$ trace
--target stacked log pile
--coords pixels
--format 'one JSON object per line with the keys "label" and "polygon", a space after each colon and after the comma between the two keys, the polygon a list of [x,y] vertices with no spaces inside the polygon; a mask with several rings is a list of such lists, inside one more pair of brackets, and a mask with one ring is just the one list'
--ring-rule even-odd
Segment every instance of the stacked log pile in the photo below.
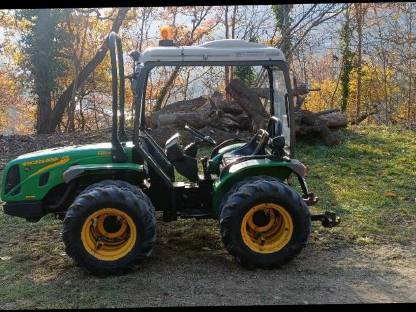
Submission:
{"label": "stacked log pile", "polygon": [[[232,138],[237,136],[246,137],[255,132],[260,128],[265,128],[269,117],[268,113],[262,104],[260,98],[269,98],[271,92],[267,89],[257,88],[248,88],[243,81],[234,78],[225,89],[232,99],[227,102],[223,94],[216,92],[210,97],[205,96],[173,103],[152,114],[147,120],[147,127],[154,129],[152,133],[157,137],[161,137],[161,143],[166,139],[160,133],[173,133],[182,129],[186,123],[213,137],[219,142],[225,139]],[[339,139],[333,131],[347,126],[348,121],[346,115],[335,109],[316,113],[301,108],[305,95],[309,92],[302,86],[295,90],[295,136],[311,135],[320,136],[326,145],[334,145],[339,143]]]}

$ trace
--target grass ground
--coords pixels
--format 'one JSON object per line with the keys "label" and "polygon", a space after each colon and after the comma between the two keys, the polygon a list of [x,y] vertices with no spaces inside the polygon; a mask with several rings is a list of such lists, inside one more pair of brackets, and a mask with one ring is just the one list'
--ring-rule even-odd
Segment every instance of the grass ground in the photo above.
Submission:
{"label": "grass ground", "polygon": [[338,146],[329,148],[321,145],[311,145],[302,140],[297,146],[298,152],[296,156],[310,167],[308,178],[309,186],[322,198],[316,207],[334,210],[341,215],[344,221],[342,226],[336,230],[350,238],[359,240],[363,242],[383,241],[394,241],[406,244],[416,239],[416,136],[414,132],[382,127],[357,127],[345,130],[340,133],[342,143]]}
{"label": "grass ground", "polygon": [[[384,285],[387,293],[394,287],[405,294],[406,287],[397,283],[406,278],[406,274],[415,276],[416,206],[416,136],[414,132],[378,127],[355,127],[340,132],[342,144],[329,148],[317,142],[298,141],[295,156],[309,167],[308,181],[310,188],[321,198],[314,210],[330,209],[340,214],[343,220],[339,227],[330,229],[315,225],[310,244],[293,264],[275,272],[259,271],[249,272],[242,270],[232,262],[221,244],[216,221],[210,220],[201,221],[185,220],[167,224],[159,221],[157,245],[151,258],[139,270],[128,275],[103,279],[94,278],[82,271],[65,255],[60,236],[61,222],[48,216],[37,223],[32,223],[0,213],[0,307],[8,309],[28,308],[111,307],[154,305],[200,305],[225,302],[229,304],[290,303],[305,303],[306,298],[299,298],[299,289],[310,282],[314,284],[301,292],[311,294],[315,300],[310,302],[331,302],[332,297],[343,302],[356,302],[353,296],[363,296],[364,285],[352,286],[367,278],[362,274],[371,274],[375,290]],[[249,301],[253,293],[245,295],[252,283],[246,281],[247,276],[264,285],[253,290],[257,299]],[[286,298],[268,297],[266,289],[276,291],[277,280],[284,287],[276,292],[287,292]],[[395,298],[406,301],[407,296],[399,294],[395,297],[361,297],[363,301],[373,298],[376,302]],[[367,259],[367,249],[378,253],[371,261],[360,264],[359,259]],[[409,269],[405,273],[387,273],[394,265]],[[368,248],[358,254],[344,247],[348,245]],[[398,262],[402,256],[402,249],[410,252],[409,261],[405,263]],[[334,279],[324,271],[329,269],[334,270]],[[376,261],[383,253],[388,256],[382,261]],[[228,288],[230,297],[221,297]],[[375,261],[385,268],[375,269]],[[349,298],[347,292],[356,291]],[[341,285],[336,281],[346,279]],[[178,293],[174,287],[182,287]],[[396,250],[394,254],[387,254],[392,250]],[[377,279],[381,276],[384,282]],[[329,265],[323,263],[330,260]]]}

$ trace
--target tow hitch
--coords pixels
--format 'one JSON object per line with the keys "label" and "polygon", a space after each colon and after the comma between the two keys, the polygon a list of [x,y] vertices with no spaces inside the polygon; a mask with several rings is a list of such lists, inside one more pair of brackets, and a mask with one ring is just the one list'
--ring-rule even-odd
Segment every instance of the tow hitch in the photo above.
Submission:
{"label": "tow hitch", "polygon": [[307,196],[303,196],[303,199],[308,206],[310,206],[314,205],[318,202],[319,198],[320,197],[315,196],[313,192],[309,192],[308,191]]}
{"label": "tow hitch", "polygon": [[321,221],[322,225],[325,227],[333,227],[337,226],[340,222],[341,221],[340,217],[336,216],[336,212],[326,211],[325,212],[324,214],[317,214],[311,215],[311,220],[314,221]]}

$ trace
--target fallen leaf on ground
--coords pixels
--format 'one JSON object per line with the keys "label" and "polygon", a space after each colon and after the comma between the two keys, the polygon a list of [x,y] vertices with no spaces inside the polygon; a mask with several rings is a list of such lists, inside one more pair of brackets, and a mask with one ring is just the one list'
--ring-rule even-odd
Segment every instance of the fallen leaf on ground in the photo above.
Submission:
{"label": "fallen leaf on ground", "polygon": [[390,197],[395,197],[398,195],[394,192],[388,191],[390,192],[385,192],[385,196]]}

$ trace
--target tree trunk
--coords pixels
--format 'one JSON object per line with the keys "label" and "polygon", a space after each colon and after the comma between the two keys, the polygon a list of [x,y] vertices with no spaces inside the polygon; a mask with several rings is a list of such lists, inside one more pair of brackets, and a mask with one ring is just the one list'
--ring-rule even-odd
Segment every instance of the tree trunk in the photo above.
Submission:
{"label": "tree trunk", "polygon": [[362,75],[362,27],[364,14],[363,9],[363,7],[361,3],[355,3],[357,26],[357,33],[358,37],[357,52],[357,90],[356,105],[355,118],[356,122],[357,122],[360,115],[361,93]]}
{"label": "tree trunk", "polygon": [[217,109],[224,111],[225,113],[229,113],[234,115],[238,115],[243,113],[244,112],[240,105],[235,101],[231,101],[231,102],[224,101],[223,96],[222,94],[216,91],[211,97],[211,100]]}
{"label": "tree trunk", "polygon": [[241,107],[249,117],[251,121],[251,128],[254,132],[261,128],[265,129],[266,123],[266,119],[268,118],[268,114],[262,104],[259,98],[256,93],[250,90],[244,83],[244,82],[238,79],[233,79],[230,83],[226,88],[226,90],[231,96]]}
{"label": "tree trunk", "polygon": [[152,115],[147,119],[147,126],[152,128],[156,128],[160,124],[159,120],[159,116],[165,114],[172,114],[183,111],[187,111],[187,112],[199,109],[202,106],[207,102],[207,98],[201,96],[201,97],[196,98],[188,100],[179,101],[166,106],[158,111],[154,111]]}
{"label": "tree trunk", "polygon": [[[103,60],[108,50],[107,39],[105,40],[95,55],[85,67],[80,71],[79,75],[75,78],[58,99],[54,108],[51,115],[47,130],[50,133],[54,132],[57,126],[60,122],[65,111],[65,109],[68,105],[71,99],[71,96],[74,89],[75,81],[76,79],[78,81],[77,85],[75,89],[79,88],[79,86],[83,84],[88,77]],[[118,32],[130,8],[120,8],[112,26],[111,31]]]}
{"label": "tree trunk", "polygon": [[408,46],[408,54],[409,52],[408,58],[409,62],[408,67],[408,74],[409,84],[408,91],[407,112],[407,121],[409,129],[412,124],[412,120],[411,116],[413,100],[412,93],[412,76],[413,72],[412,63],[412,45],[413,47],[412,40],[412,24],[413,20],[412,9],[413,3],[409,4],[407,4],[409,7],[409,13],[408,32],[408,36],[407,40]]}
{"label": "tree trunk", "polygon": [[51,117],[51,106],[50,65],[48,54],[49,46],[52,37],[51,14],[51,9],[47,9],[43,10],[40,10],[38,23],[35,30],[35,40],[39,45],[37,52],[34,57],[34,62],[39,65],[35,67],[34,72],[35,79],[34,80],[37,97],[37,120],[36,129],[38,134],[48,133],[48,124]]}
{"label": "tree trunk", "polygon": [[158,111],[161,109],[165,99],[172,85],[178,74],[180,67],[181,66],[176,66],[174,70],[167,81],[164,85],[160,92],[160,94],[153,111]]}
{"label": "tree trunk", "polygon": [[348,102],[350,91],[349,87],[351,67],[351,56],[350,45],[351,35],[350,20],[349,9],[348,6],[345,15],[345,24],[342,26],[340,44],[341,48],[342,60],[342,66],[340,75],[341,85],[341,97],[342,95],[341,104],[341,110],[345,113],[347,110]]}
{"label": "tree trunk", "polygon": [[280,47],[282,51],[286,58],[288,65],[290,65],[292,61],[292,47],[291,34],[290,32],[291,28],[290,13],[293,7],[293,4],[283,4],[282,7],[282,12],[281,31],[283,40],[282,41]]}
{"label": "tree trunk", "polygon": [[337,111],[331,110],[333,111],[315,113],[315,116],[319,117],[326,125],[328,128],[332,129],[336,129],[340,128],[345,127],[347,126],[348,122],[347,118],[345,114],[338,111]]}
{"label": "tree trunk", "polygon": [[[87,16],[85,23],[83,35],[81,40],[79,56],[77,55],[77,51],[79,47],[79,39],[77,40],[77,44],[73,52],[73,61],[75,72],[75,77],[73,87],[71,94],[71,97],[69,101],[68,112],[68,120],[66,132],[71,132],[75,131],[75,115],[76,103],[75,99],[76,93],[78,86],[79,73],[81,69],[81,61],[83,57],[84,53],[86,34],[87,36],[88,24],[89,20]],[[70,32],[73,32],[72,28]]]}
{"label": "tree trunk", "polygon": [[[236,22],[236,18],[237,10],[238,6],[236,4],[233,9],[233,14],[231,20],[231,39],[235,39],[235,34]],[[230,74],[229,78],[230,80],[234,79],[234,67],[232,66],[230,66]]]}
{"label": "tree trunk", "polygon": [[[228,6],[225,6],[225,17],[224,21],[225,29],[225,38],[228,39],[229,39],[229,32],[228,13]],[[228,86],[230,81],[230,70],[229,66],[225,66],[224,76],[225,76],[224,80],[225,86]],[[226,92],[226,99],[229,100],[229,94],[230,93]]]}

